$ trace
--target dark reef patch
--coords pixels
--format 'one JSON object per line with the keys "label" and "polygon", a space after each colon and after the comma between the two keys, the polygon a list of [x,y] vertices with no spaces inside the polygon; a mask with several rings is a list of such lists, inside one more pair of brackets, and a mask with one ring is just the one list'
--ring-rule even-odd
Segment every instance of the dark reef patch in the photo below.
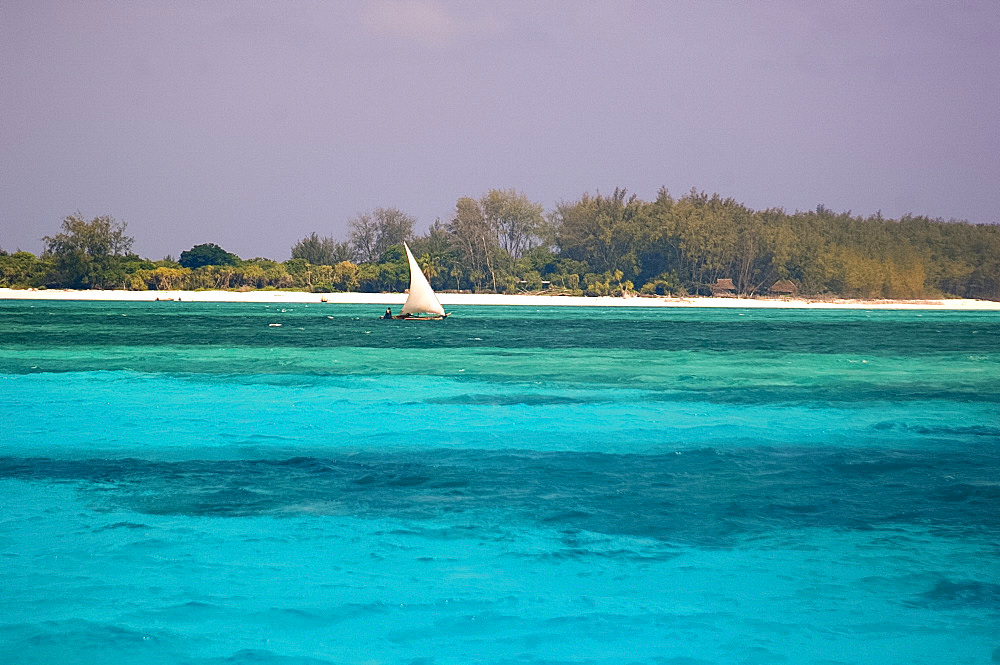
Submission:
{"label": "dark reef patch", "polygon": [[[745,536],[798,528],[868,529],[881,524],[911,524],[938,529],[1000,530],[1000,462],[996,453],[973,450],[942,455],[927,451],[790,448],[754,448],[725,451],[706,449],[650,455],[450,449],[354,454],[340,458],[300,457],[281,460],[258,460],[157,462],[135,459],[70,460],[0,457],[0,478],[77,483],[95,499],[127,507],[141,513],[231,517],[254,515],[352,514],[359,516],[433,520],[445,513],[487,530],[510,522],[712,545],[725,545]],[[121,523],[104,528],[139,528],[141,524]]]}

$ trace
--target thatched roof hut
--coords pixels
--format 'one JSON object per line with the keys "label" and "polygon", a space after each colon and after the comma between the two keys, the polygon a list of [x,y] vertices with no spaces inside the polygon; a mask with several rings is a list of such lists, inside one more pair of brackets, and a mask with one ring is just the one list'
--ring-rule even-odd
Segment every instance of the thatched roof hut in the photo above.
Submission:
{"label": "thatched roof hut", "polygon": [[712,296],[719,296],[732,295],[735,293],[736,287],[732,280],[733,279],[721,279],[721,278],[711,285]]}
{"label": "thatched roof hut", "polygon": [[798,290],[797,285],[793,282],[784,278],[783,280],[779,280],[772,285],[769,290],[771,294],[778,295],[796,295]]}

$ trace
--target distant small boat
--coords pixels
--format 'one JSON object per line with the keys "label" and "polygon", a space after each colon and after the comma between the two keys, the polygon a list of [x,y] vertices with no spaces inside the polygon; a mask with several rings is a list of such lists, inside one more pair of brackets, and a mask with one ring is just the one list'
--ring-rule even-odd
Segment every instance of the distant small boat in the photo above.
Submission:
{"label": "distant small boat", "polygon": [[402,320],[439,320],[448,316],[418,264],[408,246],[404,242],[404,248],[408,260],[410,273],[410,282],[408,296],[399,315],[392,318]]}

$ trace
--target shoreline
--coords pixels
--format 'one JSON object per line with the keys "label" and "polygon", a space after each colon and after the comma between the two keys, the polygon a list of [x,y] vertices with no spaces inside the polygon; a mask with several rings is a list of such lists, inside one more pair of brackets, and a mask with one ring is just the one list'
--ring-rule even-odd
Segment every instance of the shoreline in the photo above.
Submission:
{"label": "shoreline", "polygon": [[[596,297],[574,296],[440,293],[438,297],[442,305],[513,306],[632,307],[745,308],[780,309],[887,309],[920,310],[1000,311],[1000,302],[970,299],[892,300],[782,298],[696,297]],[[0,300],[116,301],[121,302],[145,302],[164,301],[187,302],[288,303],[367,304],[387,306],[401,306],[406,298],[406,293],[319,293],[288,291],[134,291],[114,290],[18,289],[0,288]]]}

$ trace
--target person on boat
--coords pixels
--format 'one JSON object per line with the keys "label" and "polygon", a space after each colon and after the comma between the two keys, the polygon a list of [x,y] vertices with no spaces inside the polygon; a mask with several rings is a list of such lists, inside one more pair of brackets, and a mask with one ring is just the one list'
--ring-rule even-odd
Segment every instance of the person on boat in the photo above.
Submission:
{"label": "person on boat", "polygon": [[385,319],[392,319],[393,317],[392,318],[391,308],[387,307],[386,311],[382,318]]}

